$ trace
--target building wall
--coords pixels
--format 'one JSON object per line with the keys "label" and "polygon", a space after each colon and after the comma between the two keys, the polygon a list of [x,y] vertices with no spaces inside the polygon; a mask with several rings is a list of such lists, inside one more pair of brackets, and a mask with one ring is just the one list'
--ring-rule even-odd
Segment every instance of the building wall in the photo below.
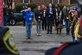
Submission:
{"label": "building wall", "polygon": [[52,3],[52,0],[30,0],[32,4],[33,3],[39,5],[43,4],[48,5],[50,3]]}
{"label": "building wall", "polygon": [[75,0],[70,0],[70,4],[76,4],[78,2]]}
{"label": "building wall", "polygon": [[59,3],[68,4],[69,4],[69,1],[71,0],[59,0]]}
{"label": "building wall", "polygon": [[59,0],[60,2],[58,3],[69,4],[76,4],[77,3],[76,0]]}
{"label": "building wall", "polygon": [[58,0],[52,0],[53,2],[51,3],[55,4],[58,4]]}
{"label": "building wall", "polygon": [[[58,4],[58,0],[30,0],[30,4],[31,3],[33,3],[38,5],[45,4],[43,5],[48,5],[49,3]],[[74,0],[59,0],[59,3],[66,4],[75,4],[77,2]],[[18,3],[23,3],[23,0],[15,0],[17,4]],[[52,3],[52,1],[53,1],[53,2]],[[69,1],[70,1],[70,2],[69,3]],[[28,1],[29,1],[29,0],[28,0]]]}
{"label": "building wall", "polygon": [[23,3],[23,0],[18,0],[18,3]]}

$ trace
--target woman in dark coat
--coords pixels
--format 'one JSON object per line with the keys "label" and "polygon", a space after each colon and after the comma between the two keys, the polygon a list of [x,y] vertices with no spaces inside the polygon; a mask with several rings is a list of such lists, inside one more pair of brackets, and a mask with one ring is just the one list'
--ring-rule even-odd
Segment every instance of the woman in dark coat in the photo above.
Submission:
{"label": "woman in dark coat", "polygon": [[63,26],[63,14],[62,10],[60,10],[59,6],[58,9],[57,13],[58,17],[55,18],[57,18],[56,21],[56,26],[57,34],[58,34],[60,30],[60,34],[61,34]]}

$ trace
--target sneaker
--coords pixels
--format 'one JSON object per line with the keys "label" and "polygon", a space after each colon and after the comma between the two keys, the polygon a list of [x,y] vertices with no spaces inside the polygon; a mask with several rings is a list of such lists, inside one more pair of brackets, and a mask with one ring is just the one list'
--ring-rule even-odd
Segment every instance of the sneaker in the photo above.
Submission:
{"label": "sneaker", "polygon": [[39,35],[37,32],[37,37]]}

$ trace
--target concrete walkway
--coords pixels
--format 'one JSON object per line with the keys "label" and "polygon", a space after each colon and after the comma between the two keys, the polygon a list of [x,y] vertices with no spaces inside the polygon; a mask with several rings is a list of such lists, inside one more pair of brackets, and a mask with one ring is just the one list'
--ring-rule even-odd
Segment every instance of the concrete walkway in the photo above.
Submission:
{"label": "concrete walkway", "polygon": [[64,28],[61,35],[57,35],[55,30],[53,28],[53,34],[46,34],[46,31],[42,31],[41,35],[42,33],[42,36],[37,36],[36,33],[36,26],[33,26],[32,31],[32,39],[30,40],[26,40],[27,37],[26,36],[25,27],[23,26],[9,26],[10,30],[13,35],[17,45],[18,49],[20,53],[20,55],[46,55],[44,54],[45,52],[45,51],[49,49],[54,47],[58,47],[62,44],[66,42],[72,41],[71,36],[70,35],[66,35],[65,33],[65,29]]}

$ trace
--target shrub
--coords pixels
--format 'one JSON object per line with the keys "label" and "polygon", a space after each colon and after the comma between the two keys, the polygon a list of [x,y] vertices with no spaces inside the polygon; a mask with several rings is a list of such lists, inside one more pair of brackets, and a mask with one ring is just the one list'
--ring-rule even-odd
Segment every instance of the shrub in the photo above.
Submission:
{"label": "shrub", "polygon": [[33,10],[38,6],[35,4],[29,4],[26,6],[31,7],[32,11]]}
{"label": "shrub", "polygon": [[16,12],[20,12],[23,8],[23,6],[31,7],[32,9],[32,10],[36,8],[36,5],[35,4],[31,4],[19,3],[21,4],[16,4],[15,10]]}
{"label": "shrub", "polygon": [[28,4],[21,3],[20,4],[16,4],[15,10],[17,11],[15,12],[19,12],[24,8],[22,7],[27,5]]}
{"label": "shrub", "polygon": [[58,4],[58,5],[61,9],[65,6],[69,7],[74,6],[76,5],[74,4],[70,4],[72,5],[66,4]]}

